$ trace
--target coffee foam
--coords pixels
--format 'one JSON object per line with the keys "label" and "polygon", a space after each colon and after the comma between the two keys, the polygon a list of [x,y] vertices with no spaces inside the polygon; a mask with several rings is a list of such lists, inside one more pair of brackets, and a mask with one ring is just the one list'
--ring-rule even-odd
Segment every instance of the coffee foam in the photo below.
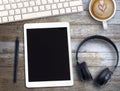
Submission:
{"label": "coffee foam", "polygon": [[114,4],[112,0],[103,0],[104,2],[99,1],[101,0],[94,0],[92,4],[91,5],[91,11],[94,16],[99,19],[103,20],[107,19],[112,16],[112,15],[114,12],[114,7],[115,9]]}

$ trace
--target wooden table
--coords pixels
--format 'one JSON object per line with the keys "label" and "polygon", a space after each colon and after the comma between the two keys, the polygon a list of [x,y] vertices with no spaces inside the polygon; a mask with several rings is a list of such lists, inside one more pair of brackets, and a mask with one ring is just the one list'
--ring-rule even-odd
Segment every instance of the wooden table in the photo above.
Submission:
{"label": "wooden table", "polygon": [[[75,68],[76,67],[75,56],[75,52],[78,45],[83,39],[91,35],[95,35],[96,34],[105,36],[109,38],[115,43],[119,50],[120,52],[120,0],[116,0],[117,6],[117,11],[114,17],[109,21],[108,22],[109,26],[109,30],[103,30],[103,28],[101,22],[98,22],[91,18],[91,17],[88,11],[89,0],[83,0],[84,7],[84,11],[80,13],[67,15],[58,16],[45,18],[37,19],[30,20],[12,23],[4,24],[0,25],[0,91],[120,91],[120,63],[119,61],[119,66],[114,73],[110,82],[103,88],[98,88],[93,85],[93,81],[87,82],[83,82],[79,81]],[[45,88],[27,89],[25,86],[24,65],[24,52],[23,33],[23,25],[26,23],[40,23],[43,22],[69,22],[71,27],[71,38],[72,52],[74,76],[74,86],[70,87],[63,87],[49,88]],[[91,74],[92,72],[93,78],[103,69],[107,66],[112,69],[115,62],[115,58],[116,59],[114,51],[109,47],[104,44],[97,41],[92,41],[87,45],[86,45],[81,49],[81,53],[79,53],[79,59],[87,61]],[[20,42],[19,61],[18,81],[16,84],[13,84],[13,73],[14,53],[14,47],[16,36],[20,36]]]}

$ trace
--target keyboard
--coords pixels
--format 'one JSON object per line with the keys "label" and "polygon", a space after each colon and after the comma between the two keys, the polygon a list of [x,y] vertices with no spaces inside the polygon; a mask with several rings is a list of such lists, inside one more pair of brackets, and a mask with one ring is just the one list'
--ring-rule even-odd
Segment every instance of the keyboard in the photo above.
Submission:
{"label": "keyboard", "polygon": [[18,21],[30,19],[32,19],[44,17],[59,15],[67,14],[83,11],[82,0],[0,0],[0,24],[5,23],[13,22]]}

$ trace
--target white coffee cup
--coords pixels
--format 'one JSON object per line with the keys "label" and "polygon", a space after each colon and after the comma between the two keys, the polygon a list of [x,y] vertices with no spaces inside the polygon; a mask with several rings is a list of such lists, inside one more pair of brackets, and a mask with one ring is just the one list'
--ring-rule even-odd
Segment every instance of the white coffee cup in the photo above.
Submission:
{"label": "white coffee cup", "polygon": [[[114,5],[114,10],[111,16],[110,17],[103,20],[104,19],[100,19],[96,17],[95,17],[91,11],[91,7],[93,2],[93,0],[91,0],[89,4],[89,11],[91,16],[96,20],[102,22],[104,30],[105,28],[105,31],[108,27],[107,21],[109,20],[115,15],[116,11],[116,4],[115,0],[112,0],[112,1]],[[94,0],[94,1],[95,1],[96,0]]]}

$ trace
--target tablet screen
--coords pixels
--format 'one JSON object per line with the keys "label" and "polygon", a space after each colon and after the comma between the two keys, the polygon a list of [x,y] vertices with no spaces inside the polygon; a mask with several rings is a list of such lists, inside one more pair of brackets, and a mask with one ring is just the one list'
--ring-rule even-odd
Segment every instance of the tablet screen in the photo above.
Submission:
{"label": "tablet screen", "polygon": [[67,33],[67,28],[65,27],[59,28],[45,28],[27,29],[27,39],[28,61],[28,68],[29,80],[30,82],[43,81],[53,81],[66,80],[70,80],[69,57]]}
{"label": "tablet screen", "polygon": [[70,39],[70,34],[69,23],[63,22],[58,22],[54,23],[43,23],[25,24],[24,27],[24,33],[25,57],[25,68],[26,86],[30,88],[33,87],[47,87],[66,86],[72,86],[73,84],[72,65],[71,58]]}

